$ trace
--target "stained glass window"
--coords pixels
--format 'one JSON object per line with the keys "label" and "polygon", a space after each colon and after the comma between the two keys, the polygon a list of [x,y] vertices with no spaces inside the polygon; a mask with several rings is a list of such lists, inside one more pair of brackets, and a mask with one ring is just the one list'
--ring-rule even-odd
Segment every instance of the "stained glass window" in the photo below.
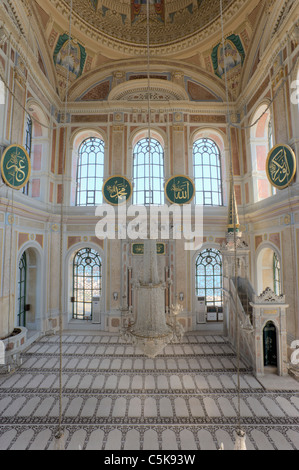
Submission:
{"label": "stained glass window", "polygon": [[92,298],[101,296],[102,288],[102,262],[98,253],[94,250],[90,248],[84,248],[77,252],[74,258],[73,265],[73,319],[92,319]]}
{"label": "stained glass window", "polygon": [[164,204],[164,153],[161,144],[155,139],[144,138],[139,141],[134,148],[133,159],[133,172],[134,184],[133,203],[137,205],[149,205],[153,204],[160,205]]}
{"label": "stained glass window", "polygon": [[223,295],[222,290],[222,256],[218,250],[211,248],[205,250],[200,253],[196,260],[196,296],[205,297],[206,304],[207,306],[211,305],[222,306]]}
{"label": "stained glass window", "polygon": [[221,167],[220,150],[213,140],[206,138],[201,138],[194,142],[193,147],[193,161],[194,179],[196,192],[195,199],[195,203],[200,205],[219,206],[223,204],[222,193],[222,182]]}
{"label": "stained glass window", "polygon": [[95,206],[103,203],[102,189],[104,174],[104,142],[98,138],[92,137],[83,141],[79,149],[79,153],[77,173],[77,180],[76,203],[77,206]]}

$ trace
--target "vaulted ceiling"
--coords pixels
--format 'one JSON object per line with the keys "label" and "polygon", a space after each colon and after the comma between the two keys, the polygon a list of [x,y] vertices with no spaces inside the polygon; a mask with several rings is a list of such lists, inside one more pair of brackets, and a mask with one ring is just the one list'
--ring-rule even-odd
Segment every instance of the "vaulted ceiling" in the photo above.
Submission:
{"label": "vaulted ceiling", "polygon": [[[281,21],[296,2],[292,0],[222,0],[222,16],[220,0],[150,0],[148,20],[146,0],[56,0],[3,0],[3,4],[13,17],[23,36],[27,36],[29,45],[34,52],[39,66],[60,99],[64,100],[66,77],[70,79],[69,96],[70,101],[107,101],[113,88],[113,99],[137,99],[140,94],[142,79],[146,79],[148,55],[150,51],[150,74],[156,85],[155,92],[157,97],[203,102],[225,101],[225,78],[228,84],[230,97],[235,100],[257,68],[262,54],[260,44],[267,45],[267,37],[271,38],[271,32],[278,29]],[[129,84],[133,80],[139,80],[137,93],[131,83],[126,90],[122,87],[118,90],[114,87],[125,82]],[[28,53],[28,44],[22,48]],[[225,39],[225,52],[222,46]],[[147,27],[149,23],[149,37]]]}

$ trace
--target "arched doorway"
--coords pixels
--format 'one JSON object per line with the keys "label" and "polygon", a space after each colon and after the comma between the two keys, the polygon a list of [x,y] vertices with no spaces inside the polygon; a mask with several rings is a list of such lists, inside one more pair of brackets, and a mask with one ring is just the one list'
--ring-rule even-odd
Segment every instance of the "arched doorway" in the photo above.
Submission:
{"label": "arched doorway", "polygon": [[278,363],[277,360],[278,356],[277,351],[277,332],[275,324],[271,321],[266,323],[266,324],[263,330],[263,338],[264,360],[264,367],[270,366],[273,367],[277,367]]}
{"label": "arched doorway", "polygon": [[24,251],[19,259],[18,268],[17,293],[16,320],[17,326],[26,328],[29,330],[41,330],[41,299],[42,295],[41,288],[41,282],[40,259],[35,248],[29,247]]}
{"label": "arched doorway", "polygon": [[17,322],[17,326],[26,327],[27,320],[26,316],[27,308],[27,256],[25,250],[20,259],[19,264],[18,292],[18,301]]}

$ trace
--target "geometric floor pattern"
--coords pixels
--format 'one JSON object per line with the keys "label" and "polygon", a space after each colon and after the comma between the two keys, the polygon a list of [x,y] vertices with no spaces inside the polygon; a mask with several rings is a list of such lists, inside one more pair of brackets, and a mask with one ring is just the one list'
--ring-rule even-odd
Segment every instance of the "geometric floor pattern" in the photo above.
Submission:
{"label": "geometric floor pattern", "polygon": [[[153,359],[146,358],[138,349],[126,343],[117,335],[96,332],[65,332],[63,336],[62,385],[62,423],[65,433],[65,449],[74,450],[218,450],[222,443],[225,450],[233,450],[238,419],[238,403],[240,403],[242,429],[246,432],[246,445],[248,450],[299,450],[299,383],[289,377],[285,383],[281,377],[269,389],[264,379],[256,379],[244,364],[240,363],[240,389],[237,388],[237,359],[227,339],[223,335],[195,333],[185,335],[181,344],[168,345],[161,355]],[[22,364],[11,374],[0,374],[0,450],[50,450],[54,448],[54,434],[57,429],[59,408],[59,335],[43,337],[31,345],[22,356]]]}

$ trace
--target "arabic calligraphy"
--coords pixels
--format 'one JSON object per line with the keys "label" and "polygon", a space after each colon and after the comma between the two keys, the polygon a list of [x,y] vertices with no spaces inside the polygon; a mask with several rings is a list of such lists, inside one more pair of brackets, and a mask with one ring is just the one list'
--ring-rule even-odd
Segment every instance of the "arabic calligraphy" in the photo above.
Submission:
{"label": "arabic calligraphy", "polygon": [[267,172],[268,178],[271,184],[279,189],[283,189],[289,185],[293,179],[295,175],[296,169],[296,158],[294,153],[290,147],[282,145],[278,145],[271,150],[268,156],[267,163]]}
{"label": "arabic calligraphy", "polygon": [[167,198],[171,203],[178,204],[185,204],[190,202],[193,198],[195,193],[194,184],[191,179],[185,176],[181,175],[177,175],[169,179],[165,186],[165,191]]}
{"label": "arabic calligraphy", "polygon": [[11,187],[15,189],[20,189],[25,186],[29,178],[30,174],[30,162],[29,157],[26,151],[22,147],[14,145],[7,148],[2,157],[1,164],[1,169],[3,178],[6,183]]}
{"label": "arabic calligraphy", "polygon": [[129,181],[125,178],[121,176],[113,176],[107,180],[104,184],[103,189],[103,194],[107,202],[114,205],[122,204],[126,202],[130,198],[132,191],[131,185]]}
{"label": "arabic calligraphy", "polygon": [[[139,243],[136,243],[132,244],[132,254],[135,255],[143,255],[144,253],[144,244]],[[163,243],[157,243],[157,254],[160,255],[164,255],[165,253],[165,244]]]}
{"label": "arabic calligraphy", "polygon": [[113,199],[118,199],[118,200],[123,202],[126,199],[127,195],[126,186],[121,182],[117,182],[117,181],[111,186],[107,186],[107,190],[110,194],[110,197]]}
{"label": "arabic calligraphy", "polygon": [[12,177],[13,183],[18,183],[18,185],[22,183],[25,179],[26,178],[26,174],[24,170],[26,169],[26,160],[25,156],[20,155],[19,150],[20,149],[16,148],[16,152],[12,154],[10,160],[7,162],[6,167],[8,174]]}
{"label": "arabic calligraphy", "polygon": [[179,179],[177,182],[175,181],[172,186],[171,189],[174,193],[174,199],[177,200],[189,200],[190,196],[190,183],[187,181],[181,182]]}
{"label": "arabic calligraphy", "polygon": [[279,182],[280,184],[284,182],[285,180],[289,178],[290,174],[290,170],[286,154],[285,149],[281,149],[275,155],[272,159],[269,165],[269,171],[273,182]]}

